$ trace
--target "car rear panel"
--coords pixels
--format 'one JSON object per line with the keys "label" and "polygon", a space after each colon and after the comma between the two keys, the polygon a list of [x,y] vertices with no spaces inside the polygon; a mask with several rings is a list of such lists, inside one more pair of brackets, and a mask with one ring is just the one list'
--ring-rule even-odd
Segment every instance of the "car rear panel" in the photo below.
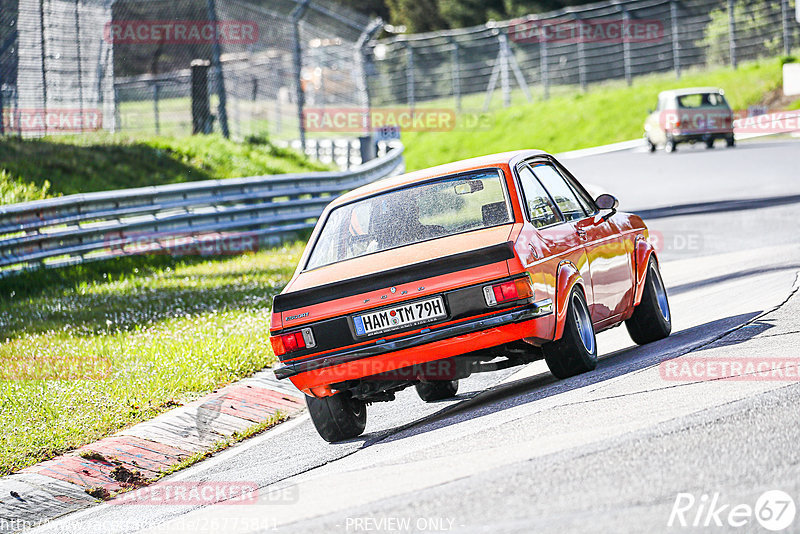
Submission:
{"label": "car rear panel", "polygon": [[[455,236],[402,248],[402,255],[396,251],[390,268],[355,277],[284,293],[274,298],[274,315],[283,319],[271,329],[273,336],[311,327],[316,345],[312,349],[304,348],[281,356],[281,361],[290,366],[329,358],[333,361],[345,352],[386,343],[388,348],[392,341],[447,327],[462,325],[485,317],[489,319],[531,303],[532,298],[488,308],[482,288],[488,283],[509,280],[521,274],[509,272],[509,265],[518,265],[513,242],[505,241],[491,243],[490,239],[508,238],[513,226],[507,226],[475,232],[484,236],[480,239],[469,234],[467,243],[486,245],[464,251],[465,236]],[[292,381],[302,389],[365,376],[377,368],[380,372],[464,353],[465,342],[474,350],[507,342],[536,334],[528,324],[526,331],[515,324],[502,328],[486,328],[484,332],[469,333],[452,340],[438,339],[422,349],[399,350],[373,357],[359,357],[363,364],[353,361],[330,368],[310,371],[292,377]],[[388,332],[358,336],[355,330],[353,316],[441,295],[447,312],[447,317],[428,323],[413,325]],[[423,261],[411,263],[405,261],[405,250],[424,245],[429,256]],[[452,254],[441,254],[448,246],[430,246],[458,238],[460,251]],[[292,287],[305,286],[302,280],[306,273],[301,273]]]}

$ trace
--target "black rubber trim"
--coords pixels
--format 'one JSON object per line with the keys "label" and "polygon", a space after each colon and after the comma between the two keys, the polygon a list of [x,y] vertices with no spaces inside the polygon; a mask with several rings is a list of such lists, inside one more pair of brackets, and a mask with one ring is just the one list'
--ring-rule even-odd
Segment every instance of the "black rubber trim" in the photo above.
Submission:
{"label": "black rubber trim", "polygon": [[365,346],[309,358],[299,362],[282,364],[273,371],[277,379],[285,379],[306,372],[335,366],[366,358],[401,350],[411,348],[465,334],[524,321],[552,314],[552,303],[549,299],[540,303],[531,303],[521,307],[510,310],[504,310],[495,314],[432,330],[425,331],[417,334],[381,343],[375,343]]}
{"label": "black rubber trim", "polygon": [[[378,334],[360,338],[356,337],[352,323],[352,313],[313,322],[294,325],[284,329],[272,331],[270,336],[276,336],[298,331],[302,328],[312,328],[317,345],[312,349],[301,349],[279,356],[281,361],[295,359],[316,354],[345,348],[360,342],[385,336],[387,334]],[[516,275],[487,280],[480,283],[439,293],[444,297],[449,316],[429,325],[434,326],[438,323],[457,321],[474,317],[482,314],[521,305],[519,302],[502,303],[496,308],[487,306],[483,292],[483,287],[517,279],[521,275]],[[400,305],[427,297],[415,297],[386,305],[376,301],[378,305],[361,310],[355,314],[369,313],[388,307]],[[411,326],[393,330],[391,334],[401,334],[420,329],[420,326]]]}
{"label": "black rubber trim", "polygon": [[273,304],[273,312],[277,313],[359,294],[424,279],[509,260],[514,257],[513,243],[508,242],[500,244],[456,254],[375,273],[366,276],[339,281],[312,288],[281,294],[274,297]]}

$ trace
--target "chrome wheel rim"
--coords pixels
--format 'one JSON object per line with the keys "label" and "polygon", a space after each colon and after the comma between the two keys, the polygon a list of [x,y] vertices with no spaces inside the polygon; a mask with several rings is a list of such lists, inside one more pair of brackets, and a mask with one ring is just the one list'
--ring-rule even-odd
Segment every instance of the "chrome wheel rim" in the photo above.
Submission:
{"label": "chrome wheel rim", "polygon": [[582,299],[576,293],[572,299],[572,304],[574,312],[574,318],[578,334],[584,347],[590,354],[594,354],[595,339],[591,319],[587,308]]}
{"label": "chrome wheel rim", "polygon": [[654,290],[659,310],[662,316],[666,321],[670,321],[670,311],[666,291],[658,271],[654,264],[650,266]]}

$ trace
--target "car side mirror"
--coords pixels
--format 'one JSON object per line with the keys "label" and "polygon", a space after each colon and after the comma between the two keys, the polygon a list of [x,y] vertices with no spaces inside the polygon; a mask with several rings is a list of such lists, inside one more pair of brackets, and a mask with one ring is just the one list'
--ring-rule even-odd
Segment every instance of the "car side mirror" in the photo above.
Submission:
{"label": "car side mirror", "polygon": [[619,203],[618,199],[610,194],[605,193],[598,196],[595,200],[596,206],[601,210],[610,210],[610,212],[602,217],[603,222],[607,220],[616,213]]}

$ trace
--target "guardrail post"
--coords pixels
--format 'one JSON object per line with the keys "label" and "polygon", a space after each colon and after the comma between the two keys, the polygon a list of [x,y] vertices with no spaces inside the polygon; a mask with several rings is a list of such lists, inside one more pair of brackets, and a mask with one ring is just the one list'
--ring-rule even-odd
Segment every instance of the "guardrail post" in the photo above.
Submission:
{"label": "guardrail post", "polygon": [[680,46],[678,21],[677,0],[671,0],[670,5],[671,30],[672,38],[673,67],[674,67],[676,78],[681,78],[680,53]]}
{"label": "guardrail post", "polygon": [[727,3],[729,18],[729,38],[730,60],[731,66],[735,69],[737,68],[735,34],[736,32],[736,25],[734,9],[735,9],[735,4],[734,0],[728,0]]}

